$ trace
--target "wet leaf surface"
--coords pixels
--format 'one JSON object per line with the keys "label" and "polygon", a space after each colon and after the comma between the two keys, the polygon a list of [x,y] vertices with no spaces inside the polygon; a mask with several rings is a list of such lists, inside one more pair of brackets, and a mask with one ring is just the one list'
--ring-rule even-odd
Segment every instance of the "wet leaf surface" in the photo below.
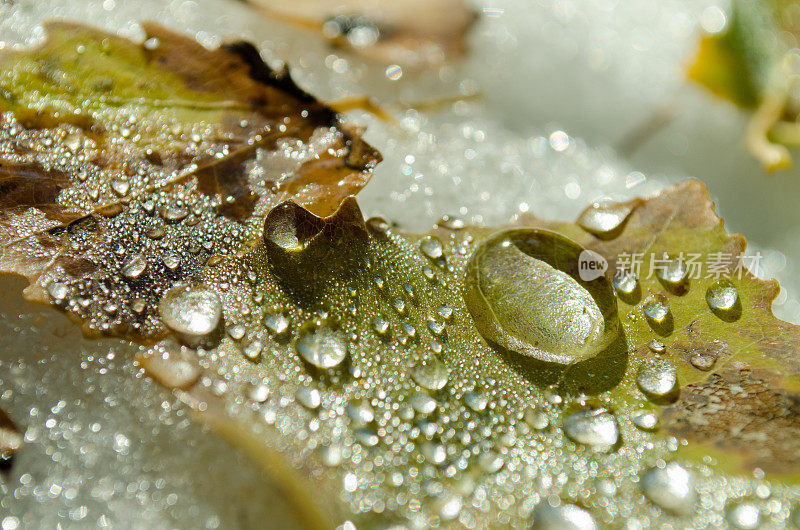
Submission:
{"label": "wet leaf surface", "polygon": [[297,87],[285,71],[272,71],[249,43],[237,42],[210,51],[191,39],[152,24],[145,26],[147,41],[138,44],[99,31],[65,23],[51,23],[47,28],[48,40],[36,50],[4,53],[0,61],[0,191],[0,228],[4,242],[0,268],[26,276],[31,282],[25,293],[30,299],[53,302],[83,324],[86,333],[151,337],[164,331],[154,310],[165,288],[179,281],[192,281],[210,258],[235,252],[259,236],[263,218],[272,206],[288,197],[323,216],[335,210],[344,198],[358,191],[367,181],[380,155],[340,122],[336,113]]}
{"label": "wet leaf surface", "polygon": [[[352,193],[364,183],[379,155],[338,126],[331,111],[298,91],[283,74],[269,73],[245,44],[210,51],[156,28],[143,46],[85,29],[53,27],[50,44],[5,63],[2,167],[10,186],[3,207],[4,252],[0,264],[33,280],[29,294],[78,316],[89,331],[169,337],[140,347],[138,362],[155,381],[171,389],[202,421],[251,456],[274,480],[309,527],[326,527],[350,520],[361,526],[488,526],[593,528],[631,518],[653,525],[711,527],[724,517],[720,497],[734,500],[767,487],[769,499],[783,506],[769,517],[784,517],[797,492],[798,328],[774,319],[770,307],[778,288],[741,270],[744,238],[726,233],[702,185],[693,181],[626,204],[590,206],[575,223],[547,221],[526,215],[504,228],[472,227],[449,216],[427,234],[402,233],[380,218],[364,220]],[[96,54],[96,75],[115,80],[110,86],[87,74],[64,81],[86,54]],[[202,67],[223,73],[231,88],[220,95],[222,79],[196,74]],[[254,157],[264,159],[252,173],[230,168]],[[640,274],[624,275],[626,256],[640,260]],[[741,519],[751,507],[737,501],[726,516]],[[69,61],[47,47],[55,44],[76,54]],[[188,48],[192,58],[176,62],[170,51]],[[141,102],[141,79],[157,82]],[[292,136],[269,137],[282,123]],[[188,103],[154,108],[155,100]],[[276,188],[259,183],[280,174]],[[251,65],[244,79],[235,78],[243,64]],[[244,140],[231,132],[243,127]]]}

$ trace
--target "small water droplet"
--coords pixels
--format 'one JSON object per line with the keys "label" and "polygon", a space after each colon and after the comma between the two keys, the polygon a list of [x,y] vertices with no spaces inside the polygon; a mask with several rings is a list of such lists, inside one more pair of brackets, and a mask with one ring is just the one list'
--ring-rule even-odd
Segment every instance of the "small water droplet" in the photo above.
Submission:
{"label": "small water droplet", "polygon": [[374,410],[367,400],[356,400],[349,402],[345,408],[345,411],[348,416],[355,425],[365,425],[372,422],[374,419]]}
{"label": "small water droplet", "polygon": [[616,293],[619,298],[630,305],[635,305],[641,297],[641,290],[637,275],[631,271],[618,271],[613,278],[612,283]]}
{"label": "small water droplet", "polygon": [[741,303],[736,286],[729,280],[724,278],[717,281],[708,288],[706,294],[706,300],[709,307],[717,316],[727,321],[732,321],[737,319],[741,314]]}
{"label": "small water droplet", "polygon": [[321,396],[318,389],[307,387],[299,387],[295,394],[295,398],[300,404],[309,409],[315,409],[321,406]]}
{"label": "small water droplet", "polygon": [[463,501],[460,496],[448,493],[438,497],[435,503],[435,509],[442,521],[450,521],[455,519],[460,513],[463,507]]}
{"label": "small water droplet", "polygon": [[446,320],[446,321],[451,319],[453,314],[453,310],[451,307],[447,306],[442,306],[437,309],[437,313],[442,319]]}
{"label": "small water droplet", "polygon": [[533,429],[537,430],[541,430],[545,429],[549,426],[550,422],[549,418],[546,413],[535,409],[529,406],[524,413],[524,420],[527,425]]}
{"label": "small water droplet", "polygon": [[619,440],[619,430],[616,418],[611,412],[604,408],[585,408],[567,415],[562,422],[565,434],[576,443],[586,445],[605,450],[615,446]]}
{"label": "small water droplet", "polygon": [[415,381],[423,388],[430,390],[438,390],[442,388],[447,384],[449,376],[449,371],[443,362],[434,357],[425,362],[414,367],[411,374]]}
{"label": "small water droplet", "polygon": [[390,324],[382,318],[378,317],[372,320],[372,327],[375,332],[381,336],[385,336],[389,332],[390,328]]}
{"label": "small water droplet", "polygon": [[137,254],[128,258],[123,265],[121,270],[122,274],[128,278],[133,279],[138,277],[147,269],[147,262],[143,256],[139,254]]}
{"label": "small water droplet", "polygon": [[232,326],[228,329],[228,333],[233,340],[239,340],[243,338],[245,333],[245,328],[241,324],[237,324]]}
{"label": "small water droplet", "polygon": [[54,300],[59,301],[63,300],[68,294],[68,289],[67,285],[61,282],[51,281],[47,286],[47,290],[50,295]]}
{"label": "small water droplet", "polygon": [[445,330],[445,326],[444,323],[431,319],[427,320],[427,326],[430,332],[435,336],[439,336],[443,334]]}
{"label": "small water droplet", "polygon": [[544,230],[516,229],[500,232],[486,239],[474,253],[469,263],[466,277],[465,300],[476,325],[483,336],[509,350],[547,362],[570,364],[594,356],[603,351],[618,338],[619,324],[615,295],[604,274],[585,282],[578,273],[579,258],[584,249],[561,235]]}
{"label": "small water droplet", "polygon": [[244,393],[247,398],[257,403],[264,403],[268,398],[270,393],[269,388],[265,385],[261,384],[257,384],[247,383],[245,387]]}
{"label": "small water droplet", "polygon": [[465,222],[461,218],[454,216],[449,215],[445,215],[437,222],[437,226],[450,230],[455,231],[465,228]]}
{"label": "small water droplet", "polygon": [[652,412],[648,411],[635,414],[632,418],[632,423],[638,428],[645,431],[651,431],[655,430],[658,426],[658,416]]}
{"label": "small water droplet", "polygon": [[690,358],[690,362],[693,366],[699,370],[704,371],[710,371],[714,366],[716,362],[716,356],[711,354],[700,352],[694,352]]}
{"label": "small water droplet", "polygon": [[652,339],[648,345],[649,350],[654,353],[660,354],[664,354],[666,351],[666,347],[663,342],[657,339]]}
{"label": "small water droplet", "polygon": [[165,266],[171,270],[177,269],[181,262],[180,257],[174,254],[167,254],[162,258],[162,262],[163,262]]}
{"label": "small water droplet", "polygon": [[163,323],[180,337],[187,345],[194,346],[198,345],[202,339],[210,334],[218,327],[222,314],[222,304],[216,293],[206,286],[198,286],[188,287],[180,285],[168,290],[162,297],[158,305],[158,311]]}
{"label": "small water droplet", "polygon": [[340,446],[333,444],[335,445],[324,445],[318,448],[318,454],[323,464],[329,467],[334,467],[339,465],[342,461],[342,452]]}
{"label": "small water droplet", "polygon": [[469,392],[464,395],[464,401],[467,406],[474,411],[477,412],[483,411],[488,405],[488,400],[485,394],[478,392]]}
{"label": "small water droplet", "polygon": [[242,351],[244,356],[251,362],[258,362],[261,358],[262,351],[263,347],[260,340],[254,340],[245,346]]}
{"label": "small water droplet", "polygon": [[429,258],[435,260],[442,259],[444,250],[441,242],[436,236],[427,236],[420,241],[419,245],[422,252],[425,255]]}
{"label": "small water droplet", "polygon": [[430,414],[436,410],[437,404],[436,400],[426,393],[420,392],[416,392],[409,397],[409,402],[415,411],[422,414]]}
{"label": "small water droplet", "polygon": [[637,372],[636,379],[637,385],[642,392],[650,399],[656,401],[669,401],[676,396],[678,388],[677,372],[675,366],[669,361],[665,359],[649,359],[640,366]]}
{"label": "small water droplet", "polygon": [[537,504],[533,511],[533,524],[532,528],[536,530],[597,530],[597,525],[592,516],[589,512],[573,504],[561,504],[557,498],[555,503],[549,500],[544,500]]}
{"label": "small water droplet", "polygon": [[447,455],[445,448],[441,444],[430,442],[424,442],[421,447],[421,452],[429,462],[438,465],[445,462]]}
{"label": "small water droplet", "polygon": [[656,295],[647,300],[643,307],[643,311],[650,326],[655,332],[663,336],[668,335],[672,332],[674,324],[672,314],[667,301],[665,297]]}
{"label": "small water droplet", "polygon": [[601,239],[608,240],[618,237],[623,230],[631,214],[638,204],[634,202],[625,203],[607,202],[596,202],[591,205],[580,214],[576,222],[583,229]]}
{"label": "small water droplet", "polygon": [[688,291],[690,282],[689,275],[689,269],[683,257],[671,258],[665,253],[663,257],[664,262],[660,264],[656,271],[656,275],[666,289],[674,294],[681,295]]}
{"label": "small water droplet", "polygon": [[679,515],[690,515],[694,510],[698,497],[692,474],[677,462],[671,462],[662,467],[656,467],[649,470],[642,476],[641,485],[644,494],[651,502],[672,513]]}
{"label": "small water droplet", "polygon": [[264,324],[271,333],[275,335],[282,335],[289,329],[290,322],[286,315],[282,313],[276,313],[265,316],[264,320]]}
{"label": "small water droplet", "polygon": [[328,325],[322,325],[301,331],[295,343],[296,350],[305,361],[318,368],[327,369],[337,366],[346,358],[348,352],[346,339],[340,331]]}
{"label": "small water droplet", "polygon": [[175,222],[181,221],[186,218],[189,214],[188,210],[184,208],[175,206],[165,206],[160,209],[159,212],[162,218],[168,221]]}
{"label": "small water droplet", "polygon": [[361,444],[368,447],[373,447],[377,445],[380,440],[378,436],[372,428],[368,426],[364,426],[359,428],[354,431],[354,435],[357,441]]}
{"label": "small water droplet", "polygon": [[732,528],[739,530],[754,530],[760,527],[761,521],[761,517],[759,508],[751,502],[744,501],[742,502],[737,502],[729,506],[726,510],[726,519]]}
{"label": "small water droplet", "polygon": [[503,457],[495,451],[489,450],[481,453],[478,457],[478,465],[485,473],[495,473],[503,467],[504,463]]}
{"label": "small water droplet", "polygon": [[130,188],[129,182],[125,180],[113,179],[111,183],[112,190],[120,197],[125,196],[128,192]]}

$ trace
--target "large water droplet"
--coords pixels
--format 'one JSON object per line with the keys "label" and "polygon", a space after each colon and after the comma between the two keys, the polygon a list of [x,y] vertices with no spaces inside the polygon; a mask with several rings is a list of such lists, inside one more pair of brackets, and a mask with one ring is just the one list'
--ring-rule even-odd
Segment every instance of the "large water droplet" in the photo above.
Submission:
{"label": "large water droplet", "polygon": [[741,314],[741,304],[736,286],[729,279],[720,279],[710,286],[706,293],[706,300],[709,307],[717,316],[726,321],[732,321],[738,319]]}
{"label": "large water droplet", "polygon": [[471,258],[466,275],[465,300],[477,327],[484,337],[510,350],[548,362],[570,364],[596,355],[608,347],[618,336],[619,323],[615,296],[609,282],[604,275],[585,282],[579,274],[581,247],[567,238],[553,232],[529,229],[500,231],[482,243]]}
{"label": "large water droplet", "polygon": [[677,372],[674,364],[665,359],[650,359],[642,364],[637,371],[636,380],[639,389],[650,399],[658,402],[665,401],[670,401],[676,397],[678,388]]}
{"label": "large water droplet", "polygon": [[689,274],[690,270],[685,261],[682,257],[671,258],[664,254],[662,260],[658,265],[656,272],[657,277],[665,288],[674,294],[680,295],[688,292],[690,281]]}
{"label": "large water droplet", "polygon": [[619,430],[617,420],[611,412],[604,408],[585,408],[567,415],[563,421],[564,432],[569,438],[577,443],[594,447],[600,449],[610,449],[619,442]]}
{"label": "large water droplet", "polygon": [[434,236],[427,236],[420,241],[419,246],[422,253],[433,260],[437,260],[443,257],[443,246],[440,240]]}
{"label": "large water droplet", "polygon": [[631,419],[632,423],[638,428],[645,431],[654,431],[658,426],[659,421],[658,416],[654,413],[649,411],[647,412],[642,412],[634,415]]}
{"label": "large water droplet", "polygon": [[123,275],[130,279],[134,279],[140,276],[145,270],[147,266],[147,262],[142,255],[136,254],[127,259],[123,265],[121,271]]}
{"label": "large water droplet", "polygon": [[642,476],[641,487],[646,497],[651,501],[667,511],[680,515],[690,515],[693,511],[698,498],[693,477],[689,471],[676,462],[670,462],[664,467],[657,467],[649,470]]}
{"label": "large water droplet", "polygon": [[218,327],[222,314],[222,304],[216,293],[206,286],[198,286],[188,287],[179,285],[168,290],[161,299],[158,305],[158,312],[164,324],[174,332],[182,341],[191,346],[197,346],[201,341]]}
{"label": "large water droplet", "polygon": [[560,502],[552,502],[548,500],[543,500],[533,510],[533,528],[537,530],[597,530],[598,526],[589,512],[573,504],[560,504]]}
{"label": "large water droplet", "polygon": [[305,361],[318,368],[327,369],[337,366],[344,360],[348,352],[346,339],[340,331],[327,325],[320,325],[301,331],[295,345],[296,350]]}
{"label": "large water droplet", "polygon": [[594,203],[584,210],[579,216],[576,222],[583,229],[601,239],[607,240],[615,238],[622,232],[629,217],[636,207],[637,203],[618,203],[609,202],[605,203]]}

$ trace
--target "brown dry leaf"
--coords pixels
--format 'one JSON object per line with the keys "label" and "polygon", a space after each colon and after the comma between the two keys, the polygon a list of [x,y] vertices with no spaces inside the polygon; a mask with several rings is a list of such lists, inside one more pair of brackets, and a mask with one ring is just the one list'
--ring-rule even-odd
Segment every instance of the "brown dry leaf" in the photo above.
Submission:
{"label": "brown dry leaf", "polygon": [[35,49],[0,55],[0,237],[3,241],[0,269],[25,275],[32,284],[25,290],[28,299],[54,303],[83,324],[85,332],[149,337],[164,331],[154,311],[162,292],[175,283],[194,279],[209,259],[236,251],[259,235],[263,217],[276,203],[289,198],[324,216],[335,210],[342,200],[365,185],[381,156],[339,121],[337,113],[296,86],[286,71],[271,71],[251,44],[237,41],[214,50],[157,25],[146,24],[147,41],[138,43],[79,25],[58,22],[47,25],[47,42]]}
{"label": "brown dry leaf", "polygon": [[437,67],[464,54],[466,49],[466,34],[476,19],[475,13],[470,10],[462,0],[335,0],[247,0],[269,16],[320,32],[334,45],[353,50],[378,60],[413,67]]}

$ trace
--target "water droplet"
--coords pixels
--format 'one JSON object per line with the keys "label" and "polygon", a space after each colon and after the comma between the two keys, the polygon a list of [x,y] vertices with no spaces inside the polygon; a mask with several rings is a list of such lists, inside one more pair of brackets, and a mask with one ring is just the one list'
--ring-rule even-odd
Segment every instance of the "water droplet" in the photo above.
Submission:
{"label": "water droplet", "polygon": [[554,502],[547,500],[543,500],[533,509],[533,524],[532,528],[538,530],[597,530],[597,525],[589,512],[573,504],[562,504],[557,500]]}
{"label": "water droplet", "polygon": [[591,205],[580,214],[576,222],[583,229],[601,239],[607,240],[615,238],[622,232],[631,214],[638,205],[636,202],[622,203],[596,203]]}
{"label": "water droplet", "polygon": [[443,256],[443,246],[440,240],[434,236],[427,236],[420,241],[419,245],[422,252],[425,255],[429,258],[435,260],[440,260]]}
{"label": "water droplet", "polygon": [[158,313],[165,325],[173,331],[183,341],[190,346],[197,346],[201,341],[218,327],[222,314],[222,304],[216,293],[206,286],[198,286],[188,287],[180,285],[168,290],[161,299],[158,305]]}
{"label": "water droplet", "polygon": [[252,362],[257,362],[260,360],[262,352],[262,343],[258,340],[254,340],[245,346],[242,352],[247,359]]}
{"label": "water droplet", "polygon": [[243,338],[245,333],[245,328],[241,324],[237,324],[232,326],[228,329],[228,333],[233,340],[239,340]]}
{"label": "water droplet", "polygon": [[346,413],[351,420],[356,425],[365,425],[372,422],[374,419],[374,411],[371,405],[366,400],[358,400],[354,401],[350,401],[345,408]]}
{"label": "water droplet", "polygon": [[375,332],[381,336],[385,336],[389,332],[390,326],[389,322],[379,317],[372,320],[372,327]]}
{"label": "water droplet", "polygon": [[728,507],[726,511],[726,520],[732,527],[738,530],[754,530],[760,527],[761,521],[760,511],[757,506],[750,502],[745,501],[735,503]]}
{"label": "water droplet", "polygon": [[451,307],[447,306],[442,306],[437,309],[437,314],[443,319],[447,321],[447,320],[451,319],[453,314],[453,310]]}
{"label": "water droplet", "polygon": [[674,294],[681,295],[688,291],[690,282],[689,275],[689,270],[683,257],[671,258],[665,253],[662,259],[665,260],[657,266],[656,275],[666,289]]}
{"label": "water droplet", "polygon": [[112,189],[119,197],[125,196],[128,192],[130,188],[129,182],[125,180],[115,179],[111,182]]}
{"label": "water droplet", "polygon": [[549,418],[546,413],[535,409],[529,406],[524,413],[524,420],[527,425],[533,429],[538,430],[546,429],[550,423]]}
{"label": "water droplet", "polygon": [[672,332],[674,324],[672,314],[667,301],[665,297],[657,295],[647,300],[643,307],[643,311],[650,326],[655,332],[663,336],[668,335]]}
{"label": "water droplet", "polygon": [[645,431],[651,431],[655,430],[658,426],[658,416],[652,412],[649,411],[636,414],[632,417],[632,423],[638,428]]}
{"label": "water droplet", "polygon": [[295,394],[295,398],[300,404],[309,409],[317,409],[321,404],[321,397],[320,393],[317,389],[308,387],[300,387]]}
{"label": "water droplet", "polygon": [[656,467],[649,470],[642,476],[641,485],[644,494],[651,502],[672,513],[679,515],[690,515],[693,511],[698,499],[692,474],[677,462],[671,462],[662,467]]}
{"label": "water droplet", "polygon": [[160,209],[159,212],[162,218],[168,221],[175,222],[182,220],[187,217],[189,213],[187,209],[181,207],[171,206],[165,206]]}
{"label": "water droplet", "polygon": [[270,393],[269,389],[266,385],[260,384],[254,384],[248,383],[245,387],[244,393],[247,398],[257,403],[264,403],[268,398]]}
{"label": "water droplet", "polygon": [[585,408],[572,413],[566,416],[563,421],[564,432],[570,439],[577,443],[605,450],[611,448],[619,442],[619,430],[616,418],[611,412],[604,408]]}
{"label": "water droplet", "polygon": [[630,305],[635,305],[641,299],[641,290],[637,275],[631,271],[618,271],[613,278],[612,283],[616,293],[619,298]]}
{"label": "water droplet", "polygon": [[68,294],[68,289],[67,285],[61,282],[52,281],[47,284],[47,291],[54,300],[59,301],[63,300]]}
{"label": "water droplet", "polygon": [[660,354],[664,354],[666,351],[666,347],[663,342],[657,339],[652,339],[648,345],[649,350],[654,353]]}
{"label": "water droplet", "polygon": [[738,319],[741,314],[741,304],[736,286],[729,280],[724,278],[717,281],[708,288],[706,294],[706,300],[709,307],[717,316],[727,321],[732,321]]}
{"label": "water droplet", "polygon": [[177,269],[181,262],[180,257],[174,254],[166,254],[162,259],[165,266],[172,270]]}
{"label": "water droplet", "polygon": [[295,345],[296,350],[305,361],[318,368],[325,369],[333,368],[341,363],[347,355],[347,344],[345,338],[340,331],[327,325],[323,325],[301,331]]}
{"label": "water droplet", "polygon": [[610,284],[604,275],[585,282],[578,274],[579,258],[583,249],[570,240],[550,231],[519,229],[499,232],[483,242],[471,258],[467,270],[465,300],[477,327],[484,337],[508,349],[542,361],[569,364],[594,356],[605,349],[618,337],[619,323],[615,296]]}
{"label": "water droplet", "polygon": [[142,255],[137,254],[130,257],[123,265],[121,270],[122,274],[128,278],[133,279],[137,278],[144,272],[147,267],[147,262]]}
{"label": "water droplet", "polygon": [[365,426],[366,427],[361,427],[355,430],[354,433],[356,440],[361,444],[368,447],[373,447],[377,445],[380,440],[378,436],[375,432],[371,427]]}
{"label": "water droplet", "polygon": [[696,352],[691,355],[690,359],[690,363],[697,369],[703,371],[710,371],[716,363],[716,356],[711,354],[700,352]]}
{"label": "water droplet", "polygon": [[438,497],[435,503],[435,509],[441,520],[446,521],[454,520],[460,513],[463,507],[463,501],[461,497],[453,494],[448,493]]}
{"label": "water droplet", "polygon": [[433,335],[438,336],[442,335],[445,331],[445,327],[444,323],[431,319],[427,320],[427,326],[429,330]]}
{"label": "water droplet", "polygon": [[438,465],[445,462],[447,455],[445,448],[441,444],[430,442],[424,442],[422,445],[420,450],[427,460],[432,463]]}
{"label": "water droplet", "polygon": [[639,388],[649,399],[656,401],[670,401],[676,396],[678,388],[677,372],[675,366],[669,361],[665,359],[649,359],[640,366],[637,372],[636,381]]}
{"label": "water droplet", "polygon": [[451,230],[455,231],[463,229],[466,225],[462,219],[458,217],[449,215],[445,215],[437,222],[437,226]]}
{"label": "water droplet", "polygon": [[423,388],[430,390],[438,390],[444,387],[448,383],[449,371],[443,362],[434,357],[425,362],[414,367],[411,374],[415,381]]}
{"label": "water droplet", "polygon": [[289,328],[290,322],[286,315],[282,313],[275,313],[266,316],[264,319],[264,324],[271,333],[275,335],[280,335],[286,332]]}
{"label": "water droplet", "polygon": [[165,387],[188,390],[200,379],[201,371],[197,363],[176,351],[161,351],[157,349],[152,354],[141,357],[139,361],[146,373]]}
{"label": "water droplet", "polygon": [[334,467],[339,465],[342,461],[342,453],[341,448],[337,445],[323,445],[318,450],[318,454],[323,464],[329,467]]}
{"label": "water droplet", "polygon": [[495,451],[489,450],[481,453],[478,457],[478,465],[485,473],[495,473],[503,467],[504,463],[503,457]]}
{"label": "water droplet", "polygon": [[469,392],[464,395],[464,400],[467,406],[474,411],[477,412],[483,411],[488,405],[488,400],[485,394],[478,392]]}
{"label": "water droplet", "polygon": [[409,402],[415,411],[422,414],[430,414],[436,410],[437,404],[436,400],[429,395],[422,392],[416,392],[409,397]]}

